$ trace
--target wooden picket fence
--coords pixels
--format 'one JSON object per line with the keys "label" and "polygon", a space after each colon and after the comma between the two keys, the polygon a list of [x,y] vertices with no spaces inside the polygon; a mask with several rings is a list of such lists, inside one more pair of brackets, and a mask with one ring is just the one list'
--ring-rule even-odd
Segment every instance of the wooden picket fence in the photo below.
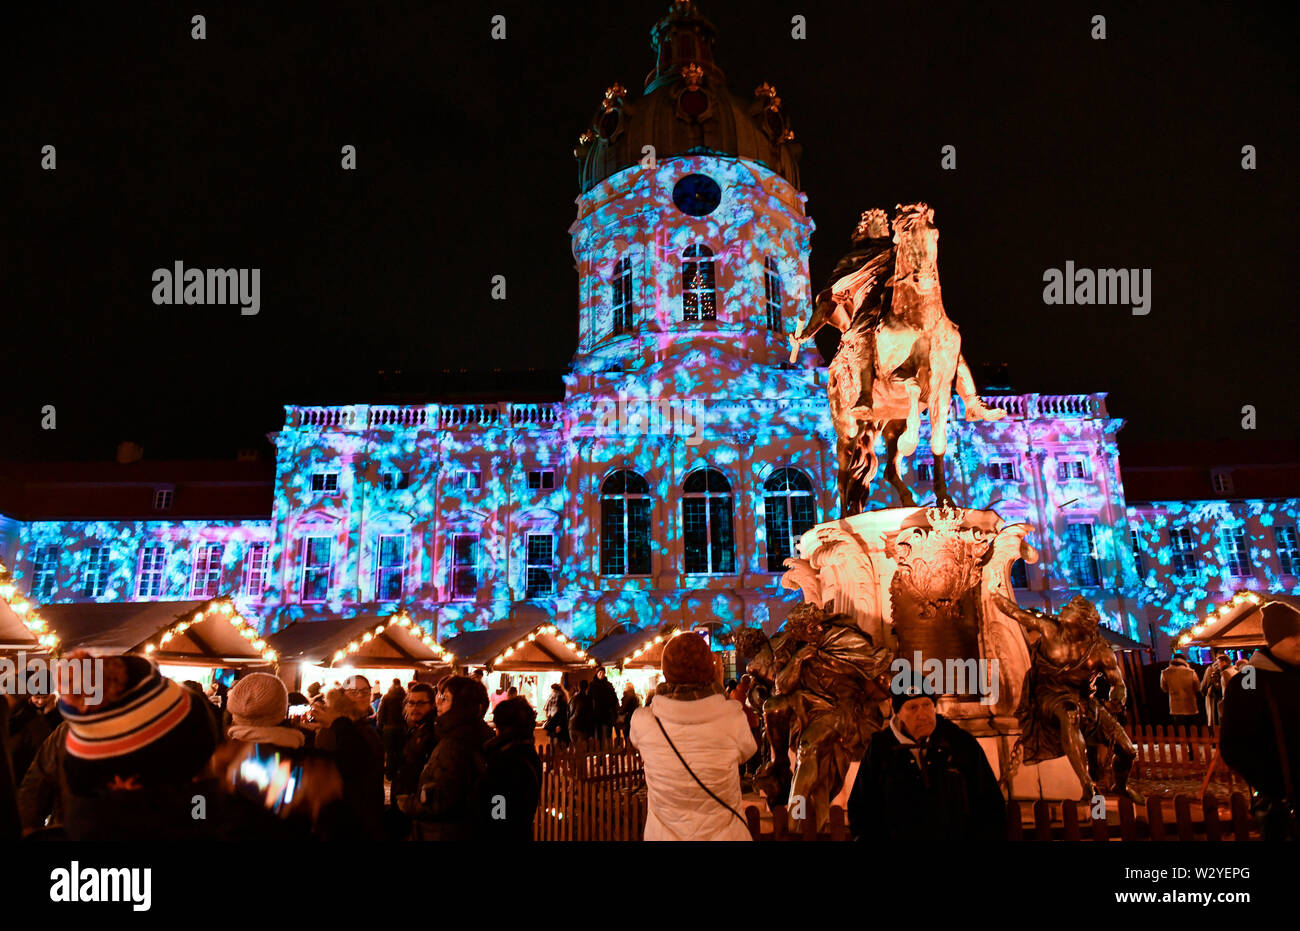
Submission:
{"label": "wooden picket fence", "polygon": [[543,767],[540,799],[534,822],[534,839],[541,841],[639,841],[643,836],[646,814],[646,796],[643,770],[639,754],[631,748],[604,752],[583,752],[559,748],[549,744],[538,748]]}
{"label": "wooden picket fence", "polygon": [[[1090,806],[1081,802],[1007,802],[1008,839],[1048,841],[1242,841],[1259,839],[1258,826],[1251,814],[1247,797],[1238,791],[1229,798],[1229,820],[1220,818],[1220,799],[1210,794],[1200,801],[1184,794],[1174,797],[1174,819],[1170,824],[1163,799],[1148,798],[1143,812],[1126,796],[1118,799],[1118,821],[1090,818]],[[1032,805],[1032,824],[1025,825],[1024,805]]]}
{"label": "wooden picket fence", "polygon": [[1218,728],[1209,726],[1188,728],[1162,725],[1130,728],[1130,732],[1139,753],[1132,773],[1135,778],[1151,781],[1186,779],[1204,780],[1214,765],[1213,778],[1227,783],[1229,793],[1244,783],[1220,760],[1216,761],[1218,742]]}
{"label": "wooden picket fence", "polygon": [[812,818],[791,822],[785,805],[776,805],[771,808],[772,831],[764,832],[760,809],[752,804],[745,808],[745,815],[753,841],[851,841],[845,809],[833,805],[829,811],[829,822],[827,830],[819,832]]}

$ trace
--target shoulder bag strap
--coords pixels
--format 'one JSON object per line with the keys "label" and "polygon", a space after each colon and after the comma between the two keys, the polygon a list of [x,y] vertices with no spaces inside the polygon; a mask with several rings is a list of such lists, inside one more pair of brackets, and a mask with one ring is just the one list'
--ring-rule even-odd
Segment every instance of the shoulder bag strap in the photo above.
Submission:
{"label": "shoulder bag strap", "polygon": [[687,771],[696,782],[711,798],[730,812],[748,828],[748,823],[744,817],[712,791],[702,782],[682,756],[668,735],[660,719],[654,714],[652,709],[651,713],[669,746]]}

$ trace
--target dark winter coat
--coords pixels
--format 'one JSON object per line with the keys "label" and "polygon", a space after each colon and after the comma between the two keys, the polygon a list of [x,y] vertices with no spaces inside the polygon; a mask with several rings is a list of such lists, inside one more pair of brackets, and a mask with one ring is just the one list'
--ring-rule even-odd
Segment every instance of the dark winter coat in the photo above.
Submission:
{"label": "dark winter coat", "polygon": [[[1231,678],[1226,688],[1220,734],[1220,751],[1224,761],[1262,795],[1275,802],[1288,797],[1283,762],[1285,758],[1290,770],[1290,800],[1293,805],[1300,802],[1300,718],[1300,667],[1286,664],[1264,647],[1251,656],[1248,667]],[[1254,688],[1246,687],[1253,666]],[[1274,711],[1282,733],[1279,741]]]}
{"label": "dark winter coat", "polygon": [[629,723],[632,713],[636,711],[641,705],[639,697],[634,693],[629,693],[625,692],[621,700],[620,711],[621,723],[625,726]]}
{"label": "dark winter coat", "polygon": [[461,708],[454,706],[447,714],[439,716],[435,724],[437,743],[419,777],[418,801],[413,813],[416,838],[424,840],[465,840],[473,838],[481,827],[486,812],[486,800],[483,793],[487,764],[483,747],[494,736],[491,728],[484,722],[479,708],[472,706]]}
{"label": "dark winter coat", "polygon": [[596,726],[610,727],[614,725],[619,709],[619,699],[613,685],[607,678],[597,677],[591,683],[588,693],[591,697],[592,703],[593,721]]}
{"label": "dark winter coat", "polygon": [[589,692],[584,692],[580,690],[572,695],[569,706],[568,728],[571,734],[589,736],[594,732],[596,721],[593,701]]}
{"label": "dark winter coat", "polygon": [[382,834],[382,823],[384,804],[384,753],[382,741],[374,727],[365,722],[357,722],[345,717],[339,717],[319,733],[316,740],[316,748],[332,754],[342,780],[344,801],[352,808],[368,836],[379,838]]}
{"label": "dark winter coat", "polygon": [[20,835],[20,824],[16,801],[16,788],[9,756],[8,739],[8,708],[5,699],[0,696],[0,842],[17,840]]}
{"label": "dark winter coat", "polygon": [[[487,764],[485,787],[488,809],[485,831],[487,838],[508,841],[529,841],[533,839],[533,824],[540,797],[542,766],[533,742],[533,733],[504,734],[490,740],[484,747]],[[504,818],[497,818],[496,814],[504,814]]]}
{"label": "dark winter coat", "polygon": [[848,803],[850,829],[854,839],[877,843],[883,851],[900,842],[933,844],[937,850],[952,844],[963,845],[1006,838],[1005,804],[999,785],[977,740],[940,714],[934,731],[925,743],[925,769],[917,762],[911,746],[901,743],[890,726],[874,734],[857,772]]}
{"label": "dark winter coat", "polygon": [[413,795],[418,791],[421,773],[437,743],[435,714],[431,713],[418,725],[407,727],[403,736],[403,742],[397,772],[392,784],[392,795],[395,800],[398,795]]}
{"label": "dark winter coat", "polygon": [[565,742],[569,742],[569,727],[570,707],[569,702],[562,693],[553,693],[547,704],[547,715],[544,730],[553,739]]}
{"label": "dark winter coat", "polygon": [[405,691],[397,687],[391,687],[380,701],[376,719],[377,726],[381,729],[388,728],[403,728],[405,724],[403,713],[403,704],[405,700]]}
{"label": "dark winter coat", "polygon": [[20,784],[29,766],[51,731],[48,720],[43,712],[28,701],[24,701],[15,708],[11,708],[8,726],[9,748],[15,785]]}
{"label": "dark winter coat", "polygon": [[62,797],[67,788],[61,767],[66,750],[65,741],[68,728],[67,723],[60,723],[42,745],[20,784],[18,791],[19,812],[24,830],[36,830],[45,826],[47,818],[54,826],[62,821]]}

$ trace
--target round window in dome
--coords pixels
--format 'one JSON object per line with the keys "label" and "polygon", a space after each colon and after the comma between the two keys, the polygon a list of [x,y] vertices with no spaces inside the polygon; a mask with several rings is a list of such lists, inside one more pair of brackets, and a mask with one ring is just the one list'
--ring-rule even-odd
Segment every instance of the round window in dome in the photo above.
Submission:
{"label": "round window in dome", "polygon": [[673,190],[673,200],[678,209],[690,216],[705,216],[713,212],[720,204],[721,190],[718,184],[711,178],[702,174],[691,174],[679,179]]}

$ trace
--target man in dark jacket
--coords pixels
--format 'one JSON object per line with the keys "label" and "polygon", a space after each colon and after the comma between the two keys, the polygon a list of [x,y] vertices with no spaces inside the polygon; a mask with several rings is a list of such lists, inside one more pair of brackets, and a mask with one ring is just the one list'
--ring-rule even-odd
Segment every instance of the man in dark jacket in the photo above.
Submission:
{"label": "man in dark jacket", "polygon": [[590,688],[595,732],[600,749],[609,749],[612,745],[613,731],[619,711],[619,700],[613,685],[608,681],[604,667],[598,667]]}
{"label": "man in dark jacket", "polygon": [[376,717],[376,721],[383,743],[385,755],[385,776],[390,782],[394,779],[400,759],[405,728],[404,713],[404,706],[406,695],[398,679],[394,678],[390,687],[380,701]]}
{"label": "man in dark jacket", "polygon": [[1300,775],[1300,611],[1292,603],[1275,600],[1262,606],[1262,625],[1266,646],[1255,653],[1245,668],[1228,682],[1223,705],[1223,720],[1220,732],[1220,751],[1225,762],[1246,779],[1256,793],[1254,808],[1262,820],[1265,839],[1296,839],[1296,810],[1300,802],[1297,786]]}
{"label": "man in dark jacket", "polygon": [[487,766],[483,747],[494,735],[483,719],[489,705],[488,695],[481,682],[464,676],[452,676],[442,682],[437,694],[436,744],[420,776],[418,796],[406,810],[414,819],[414,837],[421,840],[470,840],[478,834],[485,819],[486,799],[483,793]]}
{"label": "man in dark jacket", "polygon": [[389,835],[396,840],[409,838],[411,831],[411,818],[402,811],[403,805],[409,805],[418,792],[420,775],[437,743],[436,729],[435,692],[431,685],[416,682],[407,689],[404,702],[405,728],[396,771],[391,783],[389,821]]}
{"label": "man in dark jacket", "polygon": [[358,675],[343,681],[342,702],[335,708],[328,699],[324,705],[316,706],[313,713],[322,728],[317,735],[315,745],[317,749],[331,752],[342,778],[344,801],[351,806],[368,836],[378,840],[382,835],[384,800],[384,748],[378,732],[369,724],[371,688],[367,678]]}
{"label": "man in dark jacket", "polygon": [[18,788],[18,807],[24,835],[42,829],[49,820],[51,826],[58,826],[61,822],[61,805],[64,788],[62,770],[65,754],[65,743],[68,724],[62,720],[41,746],[36,756],[29,767]]}
{"label": "man in dark jacket", "polygon": [[893,696],[894,713],[889,726],[873,734],[856,776],[848,804],[850,828],[854,839],[891,845],[901,841],[950,846],[1005,839],[1005,801],[985,755],[975,738],[936,712],[934,697],[913,692]]}
{"label": "man in dark jacket", "polygon": [[485,829],[487,838],[509,841],[531,841],[533,837],[533,824],[540,797],[542,766],[534,744],[535,712],[524,698],[512,698],[498,704],[492,716],[498,735],[488,741],[484,748],[487,765],[485,780],[485,792],[488,808]]}
{"label": "man in dark jacket", "polygon": [[5,695],[9,710],[8,734],[11,762],[15,784],[19,784],[42,744],[49,735],[52,729],[42,710],[25,695]]}
{"label": "man in dark jacket", "polygon": [[578,690],[574,692],[570,701],[568,726],[573,747],[581,752],[586,750],[588,743],[595,731],[595,715],[593,702],[588,681],[584,680],[579,683]]}

